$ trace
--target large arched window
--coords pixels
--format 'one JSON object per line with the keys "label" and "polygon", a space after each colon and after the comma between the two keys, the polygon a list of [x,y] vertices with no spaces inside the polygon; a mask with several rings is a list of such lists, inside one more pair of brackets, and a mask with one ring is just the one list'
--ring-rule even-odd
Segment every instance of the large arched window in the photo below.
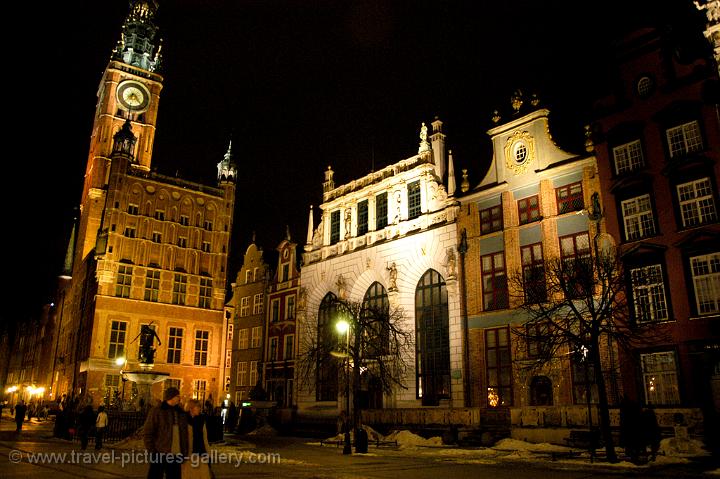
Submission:
{"label": "large arched window", "polygon": [[434,270],[428,270],[422,277],[418,283],[415,296],[416,318],[416,375],[417,397],[422,399],[422,404],[427,406],[438,405],[440,400],[450,398],[450,358],[449,335],[449,319],[446,283],[440,274]]}
{"label": "large arched window", "polygon": [[316,401],[336,401],[338,394],[338,359],[333,357],[330,352],[337,349],[338,341],[338,337],[335,326],[337,306],[337,297],[332,293],[328,293],[323,299],[320,305],[318,313],[318,324],[317,337],[319,349],[318,360],[316,372]]}
{"label": "large arched window", "polygon": [[365,329],[365,346],[363,356],[366,358],[372,358],[380,355],[387,354],[389,337],[389,302],[386,289],[378,282],[374,282],[368,289],[365,294],[363,301],[363,322]]}

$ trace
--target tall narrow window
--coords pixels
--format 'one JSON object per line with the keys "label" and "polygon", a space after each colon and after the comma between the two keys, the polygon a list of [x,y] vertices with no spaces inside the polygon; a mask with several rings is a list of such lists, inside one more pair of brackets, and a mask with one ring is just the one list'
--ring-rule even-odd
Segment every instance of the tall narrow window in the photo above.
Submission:
{"label": "tall narrow window", "polygon": [[237,362],[237,376],[236,378],[237,386],[247,386],[248,376],[248,371],[247,369],[248,363],[244,361],[240,362]]}
{"label": "tall narrow window", "polygon": [[641,144],[639,140],[636,140],[613,148],[613,154],[616,174],[620,175],[637,170],[644,165],[644,160],[642,152]]}
{"label": "tall narrow window", "polygon": [[504,252],[501,252],[492,254],[481,256],[483,295],[483,303],[485,311],[503,309],[508,308],[508,289],[506,271],[504,261]]}
{"label": "tall narrow window", "polygon": [[115,296],[125,298],[129,298],[130,296],[131,285],[133,269],[132,266],[121,265],[120,264],[118,268],[118,272],[116,286]]}
{"label": "tall narrow window", "polygon": [[487,234],[493,232],[502,230],[503,226],[502,205],[498,205],[496,206],[480,210],[480,218],[481,234]]}
{"label": "tall narrow window", "polygon": [[362,310],[365,317],[364,322],[366,325],[366,333],[367,337],[363,338],[366,348],[365,356],[371,358],[386,354],[389,349],[389,302],[386,289],[378,282],[374,282],[368,289],[365,294],[363,301]]}
{"label": "tall narrow window", "polygon": [[660,264],[655,264],[636,268],[630,269],[630,273],[632,284],[632,293],[635,317],[638,322],[646,322],[667,320],[669,315],[667,306],[662,268]]}
{"label": "tall narrow window", "polygon": [[193,399],[199,400],[201,404],[204,404],[206,396],[206,392],[207,384],[206,380],[202,380],[196,379],[193,384]]}
{"label": "tall narrow window", "polygon": [[678,185],[677,188],[682,224],[685,228],[717,221],[717,215],[712,184],[708,177]]}
{"label": "tall narrow window", "polygon": [[271,337],[269,343],[269,354],[268,359],[271,361],[277,361],[278,359],[278,337]]}
{"label": "tall narrow window", "polygon": [[152,270],[148,269],[147,272],[145,286],[145,301],[157,302],[158,300],[160,288],[160,270]]}
{"label": "tall narrow window", "polygon": [[333,357],[330,353],[337,350],[338,344],[338,335],[335,325],[336,321],[337,299],[334,294],[328,293],[321,302],[318,312],[318,343],[320,346],[320,352],[317,363],[316,374],[316,401],[336,401],[338,394],[338,363],[337,358]]}
{"label": "tall narrow window", "polygon": [[282,281],[284,282],[289,280],[289,264],[286,264],[282,265]]}
{"label": "tall narrow window", "polygon": [[646,403],[654,405],[670,405],[679,404],[680,400],[676,361],[674,351],[647,354],[641,354],[640,356]]}
{"label": "tall narrow window", "polygon": [[257,384],[258,378],[258,361],[250,361],[249,383],[249,386],[253,386]]}
{"label": "tall narrow window", "polygon": [[485,331],[486,364],[487,384],[487,403],[489,407],[511,406],[513,404],[512,391],[512,371],[509,332],[507,327],[495,329],[489,329]]}
{"label": "tall narrow window", "polygon": [[250,347],[253,348],[259,348],[261,343],[262,335],[262,327],[260,326],[256,326],[258,327],[253,327],[251,331],[251,340]]}
{"label": "tall narrow window", "polygon": [[200,278],[199,298],[199,302],[198,307],[205,308],[209,309],[211,307],[212,289],[212,279],[208,278]]}
{"label": "tall narrow window", "polygon": [[673,158],[694,152],[702,150],[703,146],[699,125],[697,121],[693,121],[668,129],[666,132],[670,157]]}
{"label": "tall narrow window", "polygon": [[560,237],[560,247],[561,251],[563,290],[576,299],[591,293],[594,284],[592,263],[590,255],[590,249],[589,236],[587,232],[582,232],[571,235]]}
{"label": "tall narrow window", "polygon": [[125,342],[127,327],[127,322],[121,321],[112,321],[111,326],[110,337],[108,351],[108,358],[112,359],[125,356]]}
{"label": "tall narrow window", "polygon": [[408,210],[408,219],[413,219],[421,215],[421,198],[420,181],[415,181],[407,184]]}
{"label": "tall narrow window", "polygon": [[358,203],[357,210],[358,218],[357,235],[362,236],[368,232],[368,200],[363,200]]}
{"label": "tall narrow window", "polygon": [[556,193],[558,214],[562,214],[570,212],[583,210],[584,205],[582,185],[581,182],[578,182],[556,188]]}
{"label": "tall narrow window", "polygon": [[285,336],[285,339],[283,353],[283,359],[288,360],[293,359],[294,355],[294,334],[289,334]]}
{"label": "tall narrow window", "polygon": [[546,301],[547,297],[547,291],[543,256],[542,243],[536,243],[531,245],[521,247],[521,253],[523,276],[525,300],[529,305]]}
{"label": "tall narrow window", "polygon": [[591,404],[597,404],[598,398],[598,392],[595,378],[594,369],[588,358],[589,352],[581,347],[571,353],[571,368],[573,395],[573,399],[574,403],[584,405],[588,403],[588,397]]}
{"label": "tall narrow window", "polygon": [[182,328],[170,327],[168,336],[167,359],[167,363],[174,364],[180,364],[181,359],[183,332],[184,332]]}
{"label": "tall narrow window", "polygon": [[194,365],[199,366],[206,366],[208,357],[209,335],[209,331],[205,330],[197,330],[196,333],[195,338],[194,361]]}
{"label": "tall narrow window", "polygon": [[273,299],[271,302],[271,321],[274,322],[278,322],[280,318],[280,300],[278,299]]}
{"label": "tall narrow window", "polygon": [[262,293],[258,293],[260,294],[255,294],[253,298],[253,315],[263,314],[263,297]]}
{"label": "tall narrow window", "polygon": [[174,273],[173,292],[172,303],[179,305],[186,305],[187,280],[187,276],[183,274]]}
{"label": "tall narrow window", "polygon": [[712,253],[706,255],[691,257],[690,262],[696,309],[699,315],[714,314],[720,312],[720,253]]}
{"label": "tall narrow window", "polygon": [[241,298],[240,317],[245,317],[249,315],[250,309],[250,296],[246,296]]}
{"label": "tall narrow window", "polygon": [[621,204],[626,240],[632,241],[652,236],[656,233],[654,219],[651,205],[650,194],[640,196],[622,201]]}
{"label": "tall narrow window", "polygon": [[240,329],[238,335],[238,349],[247,349],[248,347],[248,335],[249,329],[247,328],[243,328],[245,329]]}
{"label": "tall narrow window", "polygon": [[375,199],[376,217],[376,230],[380,230],[386,227],[388,223],[388,196],[386,192],[376,195]]}
{"label": "tall narrow window", "polygon": [[286,297],[285,308],[285,320],[293,320],[295,316],[295,296],[290,296]]}
{"label": "tall narrow window", "polygon": [[434,270],[428,270],[419,281],[415,292],[416,324],[416,391],[417,397],[422,399],[422,404],[427,406],[438,405],[440,400],[450,398],[450,358],[448,301],[446,283],[440,274]]}
{"label": "tall narrow window", "polygon": [[331,230],[330,231],[330,243],[334,244],[338,242],[340,238],[340,211],[339,210],[331,212],[330,225]]}
{"label": "tall narrow window", "polygon": [[522,225],[539,220],[540,216],[539,199],[538,195],[528,197],[518,200],[519,223]]}

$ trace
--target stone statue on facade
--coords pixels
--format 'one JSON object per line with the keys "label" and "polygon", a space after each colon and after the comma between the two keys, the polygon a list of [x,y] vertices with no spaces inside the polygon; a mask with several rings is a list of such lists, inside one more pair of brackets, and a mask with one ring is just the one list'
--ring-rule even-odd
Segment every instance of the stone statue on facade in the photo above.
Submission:
{"label": "stone statue on facade", "polygon": [[390,266],[386,267],[389,272],[389,291],[397,291],[397,268],[395,262],[393,262]]}
{"label": "stone statue on facade", "polygon": [[446,272],[448,278],[456,278],[456,259],[455,254],[453,248],[448,248],[446,256]]}
{"label": "stone statue on facade", "polygon": [[151,325],[145,324],[141,326],[141,330],[139,336],[140,340],[139,353],[139,362],[142,364],[154,364],[154,358],[155,348],[153,347],[154,339],[157,338],[159,344],[161,344],[159,337]]}

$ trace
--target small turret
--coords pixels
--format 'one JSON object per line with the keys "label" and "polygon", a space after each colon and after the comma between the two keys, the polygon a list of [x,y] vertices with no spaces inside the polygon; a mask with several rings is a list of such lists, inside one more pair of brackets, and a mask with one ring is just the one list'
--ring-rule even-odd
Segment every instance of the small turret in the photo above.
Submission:
{"label": "small turret", "polygon": [[156,0],[130,0],[130,10],[122,27],[121,37],[112,53],[112,59],[153,72],[159,69],[161,62],[160,48],[155,52],[154,40],[158,29],[153,22],[158,6]]}
{"label": "small turret", "polygon": [[323,184],[323,193],[327,193],[331,191],[335,188],[333,179],[334,173],[330,166],[328,166],[327,170],[325,173],[325,180]]}
{"label": "small turret", "polygon": [[433,158],[436,174],[439,180],[442,181],[444,177],[445,173],[445,136],[442,132],[442,128],[443,122],[436,117],[432,123],[433,133],[430,138],[432,146]]}
{"label": "small turret", "polygon": [[232,141],[230,140],[228,148],[225,154],[223,159],[217,164],[218,174],[217,181],[221,184],[225,182],[232,182],[236,181],[237,173],[237,168],[235,164],[232,160]]}

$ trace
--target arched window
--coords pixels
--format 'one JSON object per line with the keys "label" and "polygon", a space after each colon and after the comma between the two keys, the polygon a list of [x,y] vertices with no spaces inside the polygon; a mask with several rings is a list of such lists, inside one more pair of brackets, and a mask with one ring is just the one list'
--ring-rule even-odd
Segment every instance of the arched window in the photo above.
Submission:
{"label": "arched window", "polygon": [[530,406],[549,406],[553,405],[553,399],[552,382],[547,376],[535,376],[531,379],[530,388]]}
{"label": "arched window", "polygon": [[440,399],[450,399],[450,358],[449,335],[449,319],[446,283],[440,274],[434,270],[428,270],[422,277],[418,283],[415,296],[416,318],[416,377],[417,397],[422,399],[422,404],[427,406],[438,405]]}
{"label": "arched window", "polygon": [[330,352],[337,349],[338,343],[338,337],[335,326],[337,306],[337,297],[332,293],[328,293],[323,299],[320,305],[318,313],[318,324],[317,337],[319,349],[317,369],[316,370],[316,401],[336,401],[338,394],[338,359],[333,357]]}
{"label": "arched window", "polygon": [[387,354],[389,338],[389,303],[386,289],[378,282],[374,282],[368,289],[365,294],[363,301],[363,308],[365,331],[364,357],[368,358],[372,358],[383,354]]}

